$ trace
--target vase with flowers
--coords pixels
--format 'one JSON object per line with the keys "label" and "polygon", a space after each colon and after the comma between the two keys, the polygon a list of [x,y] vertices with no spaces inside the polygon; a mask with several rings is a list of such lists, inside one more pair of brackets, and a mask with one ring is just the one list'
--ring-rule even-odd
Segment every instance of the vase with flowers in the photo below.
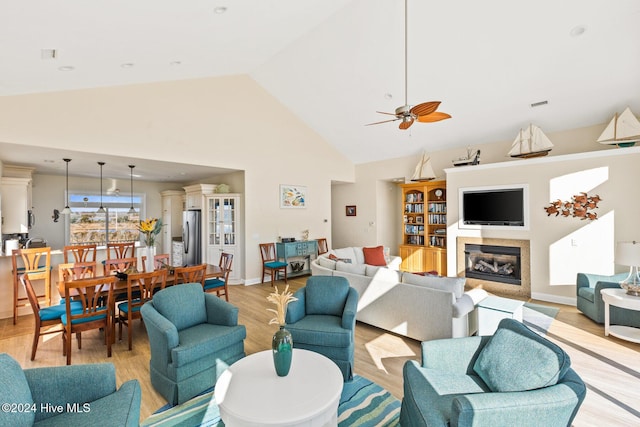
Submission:
{"label": "vase with flowers", "polygon": [[275,292],[271,293],[267,298],[268,301],[276,305],[276,309],[267,309],[268,311],[273,312],[276,316],[269,321],[269,324],[279,324],[279,330],[273,335],[272,342],[272,348],[274,364],[277,375],[282,377],[288,375],[291,366],[293,349],[293,342],[291,334],[285,327],[285,322],[287,306],[291,301],[298,301],[288,289],[288,284],[283,292],[280,294],[276,285]]}
{"label": "vase with flowers", "polygon": [[145,271],[149,272],[154,271],[155,267],[155,250],[156,236],[160,233],[162,225],[162,220],[155,218],[150,218],[145,220],[140,220],[137,228],[144,237],[144,242],[147,248]]}

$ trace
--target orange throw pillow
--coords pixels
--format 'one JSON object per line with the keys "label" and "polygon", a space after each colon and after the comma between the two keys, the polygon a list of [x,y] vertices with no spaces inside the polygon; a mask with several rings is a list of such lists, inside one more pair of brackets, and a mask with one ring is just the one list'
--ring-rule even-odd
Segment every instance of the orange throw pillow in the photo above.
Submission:
{"label": "orange throw pillow", "polygon": [[384,255],[384,250],[383,246],[379,246],[370,248],[364,247],[363,249],[364,259],[366,264],[374,266],[386,266],[387,264]]}

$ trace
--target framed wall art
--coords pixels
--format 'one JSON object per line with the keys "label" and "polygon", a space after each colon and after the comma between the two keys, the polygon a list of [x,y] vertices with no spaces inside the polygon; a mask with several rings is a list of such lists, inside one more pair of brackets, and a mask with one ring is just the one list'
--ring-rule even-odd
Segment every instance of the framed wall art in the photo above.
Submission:
{"label": "framed wall art", "polygon": [[306,208],[307,198],[307,186],[291,185],[280,185],[280,208]]}
{"label": "framed wall art", "polygon": [[354,205],[348,205],[350,206],[346,206],[346,216],[356,216],[356,206]]}

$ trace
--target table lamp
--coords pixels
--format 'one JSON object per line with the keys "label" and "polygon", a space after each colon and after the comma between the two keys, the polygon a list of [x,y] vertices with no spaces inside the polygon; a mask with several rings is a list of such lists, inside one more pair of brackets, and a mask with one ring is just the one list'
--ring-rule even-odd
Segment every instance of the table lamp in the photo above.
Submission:
{"label": "table lamp", "polygon": [[616,246],[615,259],[615,264],[630,266],[629,276],[620,282],[620,286],[627,291],[627,294],[635,296],[640,296],[640,276],[638,271],[638,267],[640,264],[640,242],[633,241],[631,242],[618,242]]}

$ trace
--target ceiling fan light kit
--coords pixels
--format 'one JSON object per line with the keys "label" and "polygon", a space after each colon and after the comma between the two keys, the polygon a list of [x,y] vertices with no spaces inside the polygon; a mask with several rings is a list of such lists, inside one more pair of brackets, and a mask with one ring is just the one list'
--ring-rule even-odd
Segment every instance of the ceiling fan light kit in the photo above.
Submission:
{"label": "ceiling fan light kit", "polygon": [[405,104],[395,109],[395,114],[391,113],[376,111],[381,114],[392,115],[396,118],[367,124],[366,126],[396,121],[400,119],[399,129],[404,130],[408,129],[416,120],[423,123],[430,123],[452,118],[449,114],[436,111],[441,101],[432,101],[419,104],[414,106],[408,105],[407,98],[407,93],[408,81],[407,74],[408,30],[408,13],[407,4],[408,0],[405,0],[405,65]]}

